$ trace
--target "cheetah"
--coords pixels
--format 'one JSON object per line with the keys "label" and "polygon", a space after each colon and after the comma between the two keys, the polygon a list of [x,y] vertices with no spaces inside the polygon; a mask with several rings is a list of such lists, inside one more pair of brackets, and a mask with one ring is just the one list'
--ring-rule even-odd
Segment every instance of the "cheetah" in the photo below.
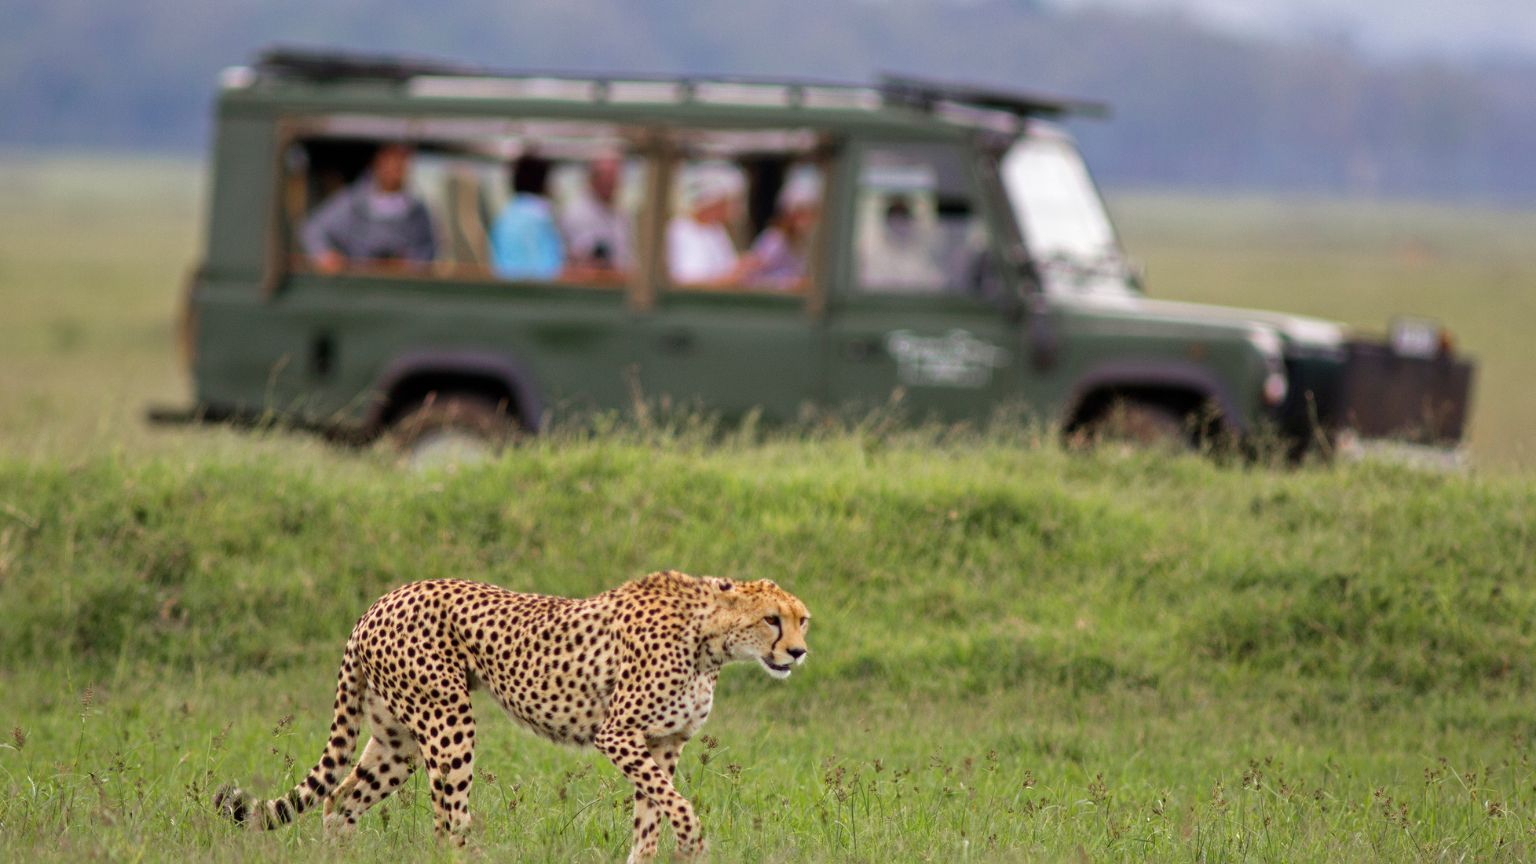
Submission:
{"label": "cheetah", "polygon": [[[774,678],[785,678],[806,659],[809,612],[800,600],[768,580],[742,581],[665,571],[651,574],[584,600],[515,592],[465,579],[421,581],[397,588],[373,603],[355,626],[342,654],[329,740],[317,765],[282,798],[255,801],[237,788],[225,787],[215,797],[215,808],[237,823],[258,829],[276,828],[323,801],[323,824],[330,834],[352,831],[360,815],[399,787],[421,763],[429,777],[436,835],[461,845],[471,823],[468,809],[476,728],[469,693],[483,687],[515,722],[554,742],[598,749],[635,785],[631,862],[649,862],[656,853],[662,816],[672,824],[680,857],[691,860],[703,854],[705,843],[694,807],[674,786],[674,772],[683,747],[708,719],[720,668],[737,661],[754,662]],[[350,763],[365,716],[372,733],[355,764]]]}

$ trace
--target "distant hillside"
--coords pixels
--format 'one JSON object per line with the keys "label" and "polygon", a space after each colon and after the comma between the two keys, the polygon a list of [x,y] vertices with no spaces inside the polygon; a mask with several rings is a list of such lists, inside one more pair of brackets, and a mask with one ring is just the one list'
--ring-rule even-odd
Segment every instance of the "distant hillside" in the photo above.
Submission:
{"label": "distant hillside", "polygon": [[1181,10],[1212,26],[1233,32],[1276,37],[1319,36],[1347,42],[1379,57],[1429,56],[1458,59],[1536,55],[1536,5],[1527,0],[1390,0],[1212,0],[1049,0],[1050,5],[1061,8],[1106,7],[1144,10],[1150,7]]}
{"label": "distant hillside", "polygon": [[1266,43],[1203,29],[1183,18],[1097,11],[1050,13],[1031,0],[862,0],[783,0],[770,4],[725,0],[536,0],[515,4],[462,0],[448,8],[399,0],[358,0],[319,7],[294,0],[239,5],[167,0],[111,5],[83,0],[0,0],[0,116],[0,147],[200,151],[207,137],[207,109],[217,71],[276,41],[437,55],[505,67],[811,75],[863,80],[887,70],[1054,90],[1108,100],[1117,110],[1110,122],[1081,124],[1077,129],[1104,181],[1114,184],[1452,198],[1535,204],[1536,113],[1527,110],[1536,82],[1536,67],[1470,68],[1434,63],[1366,60],[1342,43]]}

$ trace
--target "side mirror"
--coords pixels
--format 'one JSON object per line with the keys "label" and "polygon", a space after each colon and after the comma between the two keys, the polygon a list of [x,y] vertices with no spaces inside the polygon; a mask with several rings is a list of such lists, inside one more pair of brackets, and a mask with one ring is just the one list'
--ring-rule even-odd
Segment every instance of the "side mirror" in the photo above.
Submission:
{"label": "side mirror", "polygon": [[1050,369],[1056,361],[1060,345],[1060,341],[1053,315],[1046,297],[1042,292],[1036,291],[1028,295],[1028,310],[1027,325],[1024,336],[1027,342],[1027,351],[1035,367],[1042,370]]}
{"label": "side mirror", "polygon": [[1019,281],[1020,291],[1009,296],[1009,320],[1015,323],[1021,322],[1037,314],[1044,309],[1042,301],[1043,285],[1038,268],[1033,258],[1021,243],[1010,246],[1006,255],[1008,266]]}

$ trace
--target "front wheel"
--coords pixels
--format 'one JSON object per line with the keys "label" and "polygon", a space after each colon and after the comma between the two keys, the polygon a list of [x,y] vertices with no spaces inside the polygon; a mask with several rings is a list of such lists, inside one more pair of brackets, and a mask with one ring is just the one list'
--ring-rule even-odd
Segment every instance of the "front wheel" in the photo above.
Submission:
{"label": "front wheel", "polygon": [[1096,417],[1084,423],[1072,432],[1069,441],[1073,446],[1084,449],[1105,444],[1115,444],[1134,449],[1158,450],[1172,452],[1191,449],[1193,442],[1192,430],[1187,415],[1169,406],[1137,399],[1118,399],[1113,402]]}
{"label": "front wheel", "polygon": [[404,414],[391,431],[392,443],[411,467],[421,469],[482,461],[494,457],[519,436],[521,426],[506,404],[473,394],[433,392]]}

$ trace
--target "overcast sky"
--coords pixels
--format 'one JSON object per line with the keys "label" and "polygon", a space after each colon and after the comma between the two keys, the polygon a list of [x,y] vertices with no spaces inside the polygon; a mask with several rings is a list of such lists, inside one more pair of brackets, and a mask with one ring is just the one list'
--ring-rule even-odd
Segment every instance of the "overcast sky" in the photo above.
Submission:
{"label": "overcast sky", "polygon": [[1050,0],[1059,7],[1078,8],[1097,5],[1146,10],[1177,8],[1205,21],[1245,33],[1347,37],[1364,49],[1386,55],[1423,54],[1468,58],[1512,55],[1536,60],[1536,0]]}

